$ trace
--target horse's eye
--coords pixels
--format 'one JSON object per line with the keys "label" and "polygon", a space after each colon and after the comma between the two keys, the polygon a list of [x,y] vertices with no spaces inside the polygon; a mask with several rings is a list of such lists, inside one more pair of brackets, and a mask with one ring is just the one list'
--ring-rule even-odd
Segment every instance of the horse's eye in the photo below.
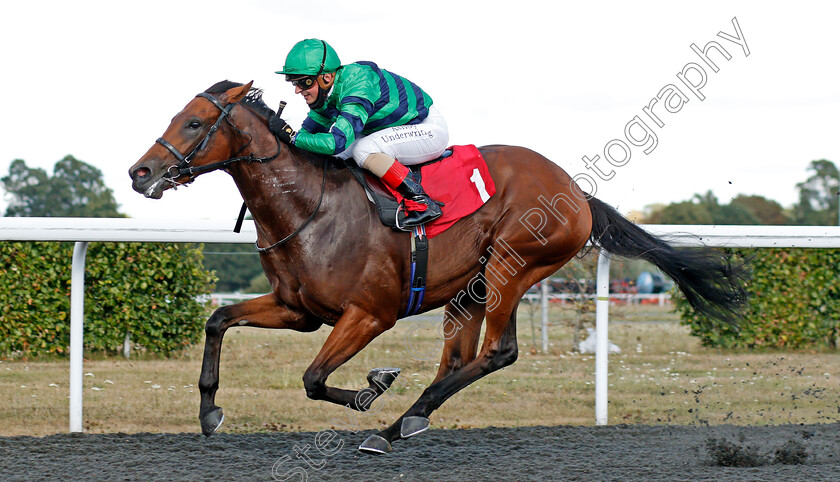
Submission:
{"label": "horse's eye", "polygon": [[193,120],[188,123],[187,127],[191,129],[198,129],[201,127],[201,123],[199,121],[195,120]]}

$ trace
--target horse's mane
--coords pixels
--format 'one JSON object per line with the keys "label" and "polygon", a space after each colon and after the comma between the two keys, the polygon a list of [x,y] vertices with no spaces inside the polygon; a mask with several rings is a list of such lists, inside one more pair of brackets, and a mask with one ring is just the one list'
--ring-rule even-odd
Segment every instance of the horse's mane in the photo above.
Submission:
{"label": "horse's mane", "polygon": [[[252,87],[241,102],[245,106],[267,122],[271,116],[275,115],[275,111],[267,105],[262,98],[263,90],[255,87]],[[324,157],[328,157],[328,166],[332,168],[343,168],[341,161],[337,161],[331,156],[327,156],[299,149],[292,146],[288,146],[297,153],[297,157],[310,163],[317,166],[322,166]],[[245,84],[235,82],[228,80],[223,80],[206,89],[204,93],[213,94],[220,94],[234,87],[240,87]]]}
{"label": "horse's mane", "polygon": [[[275,115],[275,111],[268,106],[262,99],[263,91],[262,89],[252,87],[241,102],[251,110],[263,118],[267,121],[271,116]],[[206,89],[204,93],[213,94],[220,94],[234,87],[241,87],[243,84],[227,80],[223,80]]]}

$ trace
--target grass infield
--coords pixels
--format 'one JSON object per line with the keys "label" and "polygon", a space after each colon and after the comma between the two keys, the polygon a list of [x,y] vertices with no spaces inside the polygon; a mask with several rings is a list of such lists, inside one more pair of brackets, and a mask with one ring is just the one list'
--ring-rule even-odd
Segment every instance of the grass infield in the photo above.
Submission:
{"label": "grass infield", "polygon": [[[622,349],[609,357],[609,424],[730,424],[748,425],[840,422],[840,353],[827,351],[793,352],[758,350],[725,351],[701,347],[666,306],[615,306],[611,308],[610,340]],[[401,367],[402,375],[368,413],[352,413],[344,407],[306,398],[301,377],[328,335],[328,327],[311,334],[244,328],[231,328],[224,340],[217,404],[225,409],[226,419],[219,432],[319,431],[326,428],[361,430],[380,429],[390,424],[416,400],[435,375],[440,354],[438,332],[441,316],[440,312],[399,322],[331,376],[330,385],[357,389],[366,386],[365,375],[374,367]],[[541,352],[538,312],[524,305],[518,310],[519,360],[512,366],[483,378],[451,398],[431,418],[434,428],[548,425],[594,425],[594,354],[580,354],[573,348],[571,324],[578,314],[557,304],[550,309],[549,351]],[[84,367],[84,428],[90,432],[200,432],[198,421],[199,394],[197,386],[203,349],[201,343],[168,360],[135,353],[131,359],[87,356]],[[0,435],[46,435],[68,431],[69,361],[65,358],[0,361]],[[434,353],[428,360],[417,359],[416,353]],[[591,323],[592,313],[581,315]]]}

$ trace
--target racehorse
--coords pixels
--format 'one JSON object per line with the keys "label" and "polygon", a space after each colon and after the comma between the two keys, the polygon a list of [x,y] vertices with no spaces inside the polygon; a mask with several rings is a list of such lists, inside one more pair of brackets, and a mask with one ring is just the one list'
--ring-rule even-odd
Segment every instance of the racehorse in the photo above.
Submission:
{"label": "racehorse", "polygon": [[[364,411],[392,384],[399,369],[373,369],[367,377],[370,386],[358,391],[327,386],[329,375],[397,321],[408,305],[410,235],[384,227],[360,184],[331,157],[314,154],[280,142],[266,127],[273,112],[252,85],[221,81],[195,97],[173,119],[161,138],[129,170],[134,190],[150,198],[160,198],[165,190],[193,181],[200,174],[221,168],[232,176],[256,224],[261,264],[273,290],[270,294],[215,310],[206,323],[206,342],[199,384],[201,398],[199,418],[204,436],[210,436],[223,421],[223,411],[214,402],[219,383],[220,350],[224,333],[233,325],[311,332],[326,324],[333,327],[320,351],[302,377],[307,396]],[[520,147],[494,145],[480,148],[496,186],[496,193],[478,210],[430,240],[426,291],[421,312],[445,306],[444,317],[451,329],[445,338],[439,371],[417,401],[393,425],[367,438],[358,449],[372,454],[389,452],[393,441],[415,435],[429,428],[429,416],[451,396],[480,378],[517,360],[516,310],[526,289],[557,271],[590,242],[615,255],[648,260],[673,279],[694,309],[713,320],[736,325],[745,299],[746,265],[733,263],[711,248],[677,249],[633,224],[608,205],[584,193],[563,169],[534,151]],[[479,347],[481,324],[486,320],[486,334]]]}

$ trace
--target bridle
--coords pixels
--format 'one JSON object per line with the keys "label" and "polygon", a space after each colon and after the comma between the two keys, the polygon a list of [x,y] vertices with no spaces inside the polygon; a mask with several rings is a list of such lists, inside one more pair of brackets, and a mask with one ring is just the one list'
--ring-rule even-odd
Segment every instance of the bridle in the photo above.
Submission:
{"label": "bridle", "polygon": [[[199,141],[187,155],[183,155],[177,148],[163,138],[159,138],[155,141],[165,148],[178,160],[179,164],[171,166],[162,177],[177,187],[178,183],[174,180],[184,175],[190,175],[189,183],[193,181],[197,175],[225,168],[229,165],[241,161],[262,163],[270,161],[278,157],[282,149],[280,139],[275,136],[278,145],[276,154],[265,157],[256,157],[252,154],[243,157],[237,155],[249,146],[253,139],[250,133],[241,130],[234,125],[230,119],[230,113],[235,104],[224,105],[215,97],[208,93],[199,93],[195,97],[201,97],[209,101],[220,110],[220,115],[205,135],[203,139]],[[201,166],[191,166],[190,164],[194,157],[205,148],[211,137],[219,128],[223,121],[240,134],[248,137],[248,141],[231,158]],[[322,202],[325,190],[327,165],[327,157],[324,161],[320,198],[315,208],[311,214],[293,233],[266,247],[261,247],[255,243],[257,251],[262,253],[284,244],[301,232],[314,218],[318,212]],[[245,203],[243,205],[234,231],[239,232],[245,212]]]}
{"label": "bridle", "polygon": [[[266,157],[256,157],[252,154],[247,156],[236,156],[251,144],[252,138],[250,134],[239,129],[231,122],[229,115],[235,104],[224,105],[213,95],[206,93],[200,93],[195,96],[206,99],[220,110],[220,115],[202,139],[185,155],[173,145],[162,137],[155,141],[165,148],[178,160],[179,164],[171,166],[163,177],[172,183],[176,184],[174,180],[184,175],[191,176],[188,182],[192,182],[197,175],[224,168],[233,163],[242,161],[253,162],[269,162],[278,156],[281,150],[280,142],[278,138],[278,150],[274,155]],[[223,121],[227,122],[232,128],[241,134],[248,137],[248,142],[241,147],[234,155],[234,157],[202,166],[190,166],[191,162],[196,155],[204,149],[213,135],[219,128]]]}

